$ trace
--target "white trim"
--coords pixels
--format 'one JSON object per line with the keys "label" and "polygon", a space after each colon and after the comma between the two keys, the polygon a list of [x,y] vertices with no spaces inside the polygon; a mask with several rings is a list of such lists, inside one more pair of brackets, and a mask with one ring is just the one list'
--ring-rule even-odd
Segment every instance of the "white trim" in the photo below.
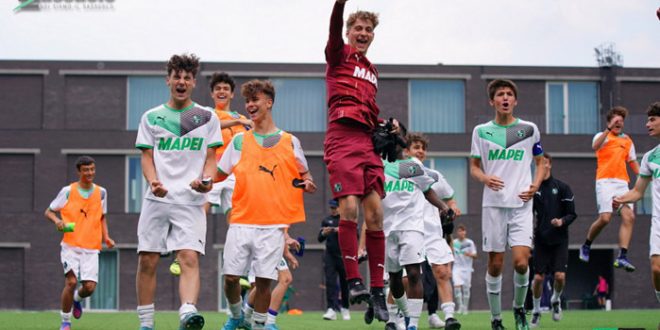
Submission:
{"label": "white trim", "polygon": [[41,75],[45,76],[50,74],[50,70],[46,69],[0,69],[0,75]]}
{"label": "white trim", "polygon": [[[325,244],[306,244],[305,246],[305,250],[307,250],[320,251],[325,250]],[[224,248],[224,244],[222,243],[218,243],[220,244],[213,244],[212,247],[215,250],[223,250]]]}
{"label": "white trim", "polygon": [[469,151],[427,151],[426,156],[427,154],[427,158],[430,157],[463,157],[467,158],[471,155]]}
{"label": "white trim", "polygon": [[652,77],[629,76],[617,76],[614,81],[621,82],[660,82],[660,77],[656,76]]}
{"label": "white trim", "polygon": [[138,149],[106,149],[92,148],[88,149],[84,148],[67,148],[65,149],[61,149],[61,154],[67,155],[74,154],[102,155],[140,155],[141,151]]}
{"label": "white trim", "polygon": [[[224,71],[231,76],[236,77],[256,77],[279,78],[325,78],[325,72],[320,71],[316,72],[305,72],[283,71]],[[216,71],[202,71],[201,74],[202,76],[209,77],[213,75]]]}
{"label": "white trim", "polygon": [[41,149],[39,148],[0,148],[0,154],[30,154],[37,155],[41,153]]}
{"label": "white trim", "polygon": [[599,76],[591,76],[569,75],[548,75],[536,74],[538,75],[530,74],[529,75],[523,74],[483,74],[479,77],[484,80],[495,79],[527,80],[561,81],[602,81],[603,79]]}
{"label": "white trim", "polygon": [[380,73],[378,78],[393,79],[422,79],[445,80],[471,80],[473,75],[469,74],[458,74],[436,73]]}
{"label": "white trim", "polygon": [[20,248],[27,249],[31,248],[31,243],[29,242],[0,242],[0,249],[3,248]]}
{"label": "white trim", "polygon": [[568,83],[564,81],[563,86],[563,117],[564,115],[563,121],[564,127],[562,134],[570,134],[569,129],[569,96]]}
{"label": "white trim", "polygon": [[[615,250],[620,248],[617,244],[592,244],[590,249],[593,250],[609,249],[613,249]],[[569,244],[568,248],[572,250],[575,249],[579,250],[581,248],[582,244]]]}
{"label": "white trim", "polygon": [[58,74],[63,76],[70,75],[97,76],[155,76],[166,77],[167,75],[165,70],[91,70],[63,69],[62,70],[58,70]]}

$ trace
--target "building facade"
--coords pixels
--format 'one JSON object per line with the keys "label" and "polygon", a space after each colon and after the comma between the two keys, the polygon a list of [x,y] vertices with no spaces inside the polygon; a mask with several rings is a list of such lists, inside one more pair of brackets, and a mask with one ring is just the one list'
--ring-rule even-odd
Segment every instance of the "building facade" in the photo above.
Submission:
{"label": "building facade", "polygon": [[[77,179],[74,164],[76,157],[87,153],[97,159],[97,183],[107,188],[109,196],[108,225],[118,247],[102,251],[100,283],[88,307],[100,309],[135,309],[136,238],[136,229],[144,186],[140,165],[140,152],[134,148],[138,121],[144,111],[168,100],[164,63],[132,62],[0,61],[0,181],[0,257],[0,292],[4,293],[0,309],[57,309],[63,280],[58,250],[61,236],[42,214],[61,187]],[[603,274],[610,280],[614,308],[654,308],[658,305],[652,293],[648,253],[651,208],[650,195],[637,205],[637,219],[628,257],[639,269],[630,274],[611,268],[617,252],[618,223],[615,219],[594,243],[590,265],[577,262],[577,250],[596,215],[594,184],[596,164],[591,142],[593,135],[604,128],[604,114],[612,105],[623,105],[631,111],[624,130],[633,137],[639,157],[658,143],[645,134],[646,106],[660,99],[660,69],[607,67],[602,68],[414,65],[380,65],[378,101],[382,117],[394,117],[407,124],[409,130],[425,132],[431,139],[428,165],[442,171],[456,190],[456,198],[464,214],[457,222],[467,225],[469,235],[481,250],[481,202],[482,186],[469,177],[468,160],[472,127],[494,117],[485,91],[488,81],[499,78],[513,79],[520,88],[516,116],[536,123],[541,131],[543,148],[553,155],[553,175],[570,184],[575,193],[578,218],[570,228],[571,251],[565,296],[570,308],[581,308],[581,299],[594,291],[596,275]],[[303,271],[293,271],[296,294],[290,301],[291,307],[315,310],[324,310],[322,254],[324,245],[314,244],[321,220],[327,213],[326,201],[332,198],[322,157],[326,117],[324,64],[232,63],[203,63],[192,99],[201,104],[212,105],[208,83],[213,71],[227,71],[241,84],[252,78],[271,79],[276,86],[276,100],[273,112],[278,126],[299,136],[320,190],[305,197],[307,223],[292,227],[292,236],[306,237],[309,247],[300,261]],[[220,267],[227,224],[221,213],[209,214],[206,255],[200,260],[202,284],[199,306],[203,311],[223,309]],[[163,258],[158,269],[157,309],[178,309],[177,280],[167,270],[171,257]],[[487,309],[484,280],[487,256],[481,253],[474,268],[472,309]],[[512,296],[511,268],[505,266],[503,292],[505,309]],[[232,109],[244,113],[244,103],[237,89]]]}

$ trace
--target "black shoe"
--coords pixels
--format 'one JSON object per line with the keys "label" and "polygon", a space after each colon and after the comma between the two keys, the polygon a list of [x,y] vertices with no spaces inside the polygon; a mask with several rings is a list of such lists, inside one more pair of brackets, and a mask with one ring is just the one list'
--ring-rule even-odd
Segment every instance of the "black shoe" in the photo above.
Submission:
{"label": "black shoe", "polygon": [[395,323],[393,322],[389,322],[391,323],[386,323],[385,328],[385,330],[397,330],[397,327]]}
{"label": "black shoe", "polygon": [[370,293],[362,283],[362,279],[354,279],[349,282],[349,300],[350,304],[357,304],[368,301],[370,298]]}
{"label": "black shoe", "polygon": [[389,319],[389,315],[386,304],[386,297],[384,293],[382,288],[372,288],[371,297],[371,305],[373,309],[373,312],[376,319],[382,322],[387,322]]}
{"label": "black shoe", "polygon": [[460,323],[457,319],[453,318],[449,318],[445,320],[445,330],[458,330],[461,328],[461,324]]}
{"label": "black shoe", "polygon": [[371,303],[369,303],[364,315],[364,320],[366,324],[370,324],[373,322],[374,316],[374,310]]}
{"label": "black shoe", "polygon": [[514,308],[514,312],[515,326],[516,330],[529,330],[529,325],[526,319],[526,311],[522,307],[520,308]]}
{"label": "black shoe", "polygon": [[504,325],[503,327],[502,320],[500,319],[496,319],[491,321],[491,329],[494,330],[505,330]]}

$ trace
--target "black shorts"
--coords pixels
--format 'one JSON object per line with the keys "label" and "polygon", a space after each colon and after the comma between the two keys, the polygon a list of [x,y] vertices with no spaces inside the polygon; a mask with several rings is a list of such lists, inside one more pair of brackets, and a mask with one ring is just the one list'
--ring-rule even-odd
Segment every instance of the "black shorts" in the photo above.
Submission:
{"label": "black shorts", "polygon": [[552,245],[548,245],[536,242],[534,247],[533,254],[534,265],[536,274],[552,274],[556,272],[566,272],[568,259],[568,242]]}

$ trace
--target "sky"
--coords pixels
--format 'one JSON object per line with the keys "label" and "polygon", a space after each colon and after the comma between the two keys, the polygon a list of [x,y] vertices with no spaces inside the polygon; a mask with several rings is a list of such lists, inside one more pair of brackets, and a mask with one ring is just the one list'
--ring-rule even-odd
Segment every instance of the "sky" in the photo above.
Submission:
{"label": "sky", "polygon": [[[0,4],[0,60],[43,60],[164,61],[172,54],[187,52],[198,54],[204,62],[253,62],[324,63],[323,50],[327,39],[329,18],[334,0],[36,0],[42,10],[13,10],[22,3],[18,0],[2,0]],[[623,67],[660,68],[660,22],[655,12],[660,5],[657,0],[387,0],[348,0],[345,15],[358,9],[379,12],[380,23],[368,54],[369,59],[376,64],[514,65],[535,66],[597,66],[593,48],[610,42],[623,57]],[[91,2],[107,8],[92,10],[82,8]]]}

